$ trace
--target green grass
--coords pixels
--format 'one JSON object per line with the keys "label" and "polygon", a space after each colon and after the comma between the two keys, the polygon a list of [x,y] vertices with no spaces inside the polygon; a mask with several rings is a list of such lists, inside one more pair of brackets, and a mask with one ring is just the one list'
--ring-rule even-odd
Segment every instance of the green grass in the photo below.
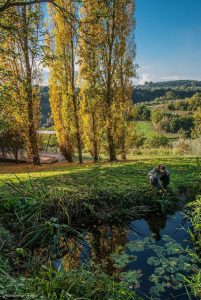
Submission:
{"label": "green grass", "polygon": [[144,138],[149,138],[156,134],[160,134],[165,136],[170,139],[175,139],[179,138],[179,134],[177,133],[168,133],[164,131],[156,130],[152,124],[152,122],[150,121],[137,121],[136,124],[136,128],[138,133],[142,134],[146,137]]}
{"label": "green grass", "polygon": [[[68,239],[82,227],[77,227],[76,221],[88,220],[93,224],[103,224],[98,222],[103,217],[107,216],[107,220],[129,220],[128,213],[133,207],[140,206],[146,197],[148,203],[152,201],[159,207],[164,208],[162,201],[166,201],[160,192],[153,191],[149,199],[150,186],[147,174],[150,169],[160,163],[166,164],[171,173],[171,184],[170,189],[176,192],[179,187],[190,188],[189,195],[194,193],[193,186],[197,179],[200,172],[198,159],[201,164],[201,159],[193,157],[183,157],[143,158],[139,157],[136,161],[113,163],[103,163],[98,165],[90,164],[81,165],[64,163],[39,166],[40,167],[21,165],[1,164],[0,183],[0,195],[2,215],[1,219],[3,227],[0,233],[0,247],[3,254],[2,258],[7,257],[8,249],[11,253],[11,262],[15,261],[20,268],[22,261],[27,267],[31,276],[40,269],[41,264],[47,265],[47,260],[55,258],[56,253],[60,255],[60,243],[61,237],[66,237],[65,241],[71,245]],[[102,272],[97,278],[95,273],[82,273],[71,270],[75,273],[56,274],[45,273],[44,276],[39,276],[38,281],[33,283],[33,293],[37,292],[37,297],[32,299],[39,299],[38,295],[43,295],[47,299],[68,299],[75,299],[87,295],[86,299],[136,299],[136,295],[115,282]],[[26,292],[26,280],[22,277],[23,282],[20,281],[19,273],[16,279],[10,277],[9,266],[8,270],[3,266],[3,276],[0,276],[0,285],[4,287],[2,293],[15,293]],[[26,193],[26,183],[32,184],[34,193],[17,200],[15,191],[6,184],[11,181],[21,188]],[[9,237],[7,230],[12,232],[11,238],[7,239],[4,250],[1,245],[1,235]],[[56,194],[51,197],[50,189],[55,188],[64,190],[63,194]],[[177,199],[173,192],[173,208]],[[11,283],[4,277],[6,271]],[[106,191],[105,198],[98,195]],[[86,211],[87,219],[81,218]],[[99,289],[96,288],[98,279],[100,282]],[[86,199],[86,195],[93,196]],[[114,199],[107,196],[114,195]],[[122,201],[124,195],[128,197]],[[82,237],[78,233],[78,240]],[[135,201],[129,204],[130,199]],[[128,202],[128,211],[125,210]],[[73,194],[75,199],[70,199]],[[171,204],[167,201],[167,207]],[[129,188],[130,194],[126,193]],[[127,298],[123,296],[128,293]],[[83,287],[79,289],[82,283]]]}
{"label": "green grass", "polygon": [[149,121],[136,121],[136,128],[138,133],[142,134],[147,138],[148,138],[153,135],[154,135],[155,131],[153,126],[151,122]]}
{"label": "green grass", "polygon": [[11,181],[18,182],[17,176],[20,180],[25,181],[32,179],[44,179],[46,186],[57,187],[64,187],[72,191],[91,189],[113,191],[123,191],[129,188],[135,189],[136,188],[144,189],[149,185],[149,181],[147,175],[150,169],[161,163],[166,164],[171,173],[171,187],[174,188],[180,185],[185,185],[192,184],[195,180],[199,173],[200,169],[197,163],[197,158],[181,157],[173,158],[169,157],[163,158],[152,158],[140,159],[133,162],[117,163],[112,164],[106,163],[99,165],[89,164],[79,165],[75,164],[71,165],[66,163],[57,164],[38,167],[22,165],[16,166],[12,166],[4,164],[1,169],[0,178],[0,194],[2,195],[8,192],[7,182]]}

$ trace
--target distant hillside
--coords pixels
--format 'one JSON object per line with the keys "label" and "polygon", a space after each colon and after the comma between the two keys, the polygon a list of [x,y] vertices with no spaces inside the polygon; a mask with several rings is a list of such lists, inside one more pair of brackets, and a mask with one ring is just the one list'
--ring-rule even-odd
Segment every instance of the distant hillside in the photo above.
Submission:
{"label": "distant hillside", "polygon": [[183,99],[188,98],[192,96],[197,92],[201,92],[201,81],[189,80],[175,80],[177,81],[155,82],[157,83],[151,82],[147,82],[143,85],[139,85],[134,87],[132,99],[134,103],[136,103],[157,100],[166,100]]}
{"label": "distant hillside", "polygon": [[166,89],[177,88],[193,88],[197,87],[201,88],[201,81],[191,80],[174,80],[176,81],[172,81],[154,82],[145,82],[145,84],[143,85],[138,85],[137,88],[143,88],[141,89],[152,88],[162,88]]}
{"label": "distant hillside", "polygon": [[[143,85],[135,86],[133,92],[132,99],[134,103],[145,102],[149,102],[155,100],[170,100],[183,99],[191,97],[197,92],[201,92],[201,81],[187,80],[175,80],[177,81],[157,82],[155,83],[151,82],[147,82]],[[46,87],[41,87],[40,93],[41,103],[41,125],[45,125],[48,118],[51,112],[49,100],[49,90],[48,86],[44,86]]]}

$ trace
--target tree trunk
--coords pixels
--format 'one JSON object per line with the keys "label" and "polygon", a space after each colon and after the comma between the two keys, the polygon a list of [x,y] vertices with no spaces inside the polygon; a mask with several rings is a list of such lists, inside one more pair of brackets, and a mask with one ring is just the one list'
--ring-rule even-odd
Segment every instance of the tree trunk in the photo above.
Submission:
{"label": "tree trunk", "polygon": [[125,143],[123,140],[122,144],[122,148],[121,151],[122,149],[121,153],[121,157],[123,161],[126,161],[127,158],[126,155]]}
{"label": "tree trunk", "polygon": [[73,30],[71,30],[71,66],[72,70],[71,75],[72,76],[71,80],[73,97],[74,115],[75,121],[76,133],[77,147],[78,151],[79,163],[83,163],[82,152],[82,145],[81,138],[79,121],[77,103],[77,99],[75,87],[75,66],[74,47],[74,43]]}
{"label": "tree trunk", "polygon": [[111,109],[113,99],[112,90],[112,82],[113,78],[112,73],[112,63],[113,49],[115,34],[115,20],[116,16],[115,15],[115,11],[116,1],[114,0],[113,3],[112,23],[112,30],[111,39],[109,39],[109,55],[107,69],[107,84],[106,97],[107,117],[107,134],[108,146],[109,158],[110,162],[117,161],[116,152],[116,148],[113,135],[112,132],[112,126],[111,122],[112,118]]}
{"label": "tree trunk", "polygon": [[15,159],[16,164],[18,164],[18,149],[14,149],[13,151]]}
{"label": "tree trunk", "polygon": [[62,154],[69,163],[72,163],[73,161],[73,159],[72,152],[67,150],[69,149],[65,148],[67,147],[62,146],[60,146],[60,150]]}
{"label": "tree trunk", "polygon": [[114,138],[112,134],[112,126],[111,122],[112,118],[111,109],[112,102],[111,79],[111,75],[109,71],[108,76],[107,88],[106,101],[106,108],[107,106],[106,113],[107,131],[108,150],[108,152],[110,161],[117,161],[116,154],[116,147],[114,142]]}
{"label": "tree trunk", "polygon": [[112,134],[111,135],[110,129],[110,127],[107,131],[108,147],[109,156],[109,160],[110,162],[114,162],[117,161],[116,153],[116,149]]}
{"label": "tree trunk", "polygon": [[29,54],[28,35],[27,13],[27,9],[25,5],[22,9],[23,19],[23,30],[24,28],[23,37],[23,50],[25,59],[26,73],[26,85],[25,87],[27,100],[28,120],[28,138],[30,150],[34,165],[40,165],[39,151],[38,146],[38,141],[36,129],[35,127],[34,116],[33,110],[34,110],[33,100],[32,81],[32,72],[30,62]]}
{"label": "tree trunk", "polygon": [[98,161],[98,144],[96,134],[97,134],[96,129],[96,124],[95,115],[96,114],[92,113],[92,123],[93,139],[93,153],[94,163],[97,163]]}
{"label": "tree trunk", "polygon": [[3,158],[6,158],[4,147],[1,147],[1,151],[2,151]]}

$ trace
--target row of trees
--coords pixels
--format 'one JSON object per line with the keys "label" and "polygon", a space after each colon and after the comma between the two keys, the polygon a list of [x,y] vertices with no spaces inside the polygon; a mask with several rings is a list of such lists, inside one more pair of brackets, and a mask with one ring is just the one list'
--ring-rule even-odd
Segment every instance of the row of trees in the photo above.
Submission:
{"label": "row of trees", "polygon": [[[102,1],[96,0],[84,0],[81,7],[70,0],[66,1],[60,0],[59,5],[65,9],[70,7],[71,13],[67,16],[50,8],[49,38],[47,60],[50,71],[50,102],[59,145],[63,154],[70,163],[77,148],[80,163],[82,163],[82,144],[84,143],[94,159],[94,162],[98,160],[100,150],[105,141],[110,161],[116,161],[117,151],[121,147],[122,157],[126,157],[126,146],[128,135],[128,114],[131,107],[131,79],[134,75],[134,67],[133,62],[135,51],[132,37],[134,22],[134,6],[133,1],[123,0]],[[78,73],[76,67],[78,64]]]}
{"label": "row of trees", "polygon": [[4,18],[0,25],[1,31],[1,39],[0,44],[1,56],[0,83],[1,81],[0,102],[2,108],[0,119],[1,132],[7,123],[6,129],[15,130],[21,137],[28,156],[32,157],[35,164],[40,164],[39,155],[37,133],[40,115],[39,110],[39,94],[40,72],[38,65],[43,55],[43,62],[50,68],[50,77],[49,84],[51,109],[60,149],[62,153],[69,162],[73,161],[74,153],[78,152],[80,164],[83,160],[81,152],[84,144],[97,162],[101,147],[106,147],[111,162],[116,160],[117,152],[121,150],[122,158],[126,158],[126,150],[130,136],[128,117],[131,106],[131,80],[135,73],[133,62],[135,54],[135,50],[133,38],[134,22],[134,0],[83,0],[82,4],[72,0],[57,0],[48,5],[48,26],[44,27],[40,4],[23,1],[7,7],[3,6]]}

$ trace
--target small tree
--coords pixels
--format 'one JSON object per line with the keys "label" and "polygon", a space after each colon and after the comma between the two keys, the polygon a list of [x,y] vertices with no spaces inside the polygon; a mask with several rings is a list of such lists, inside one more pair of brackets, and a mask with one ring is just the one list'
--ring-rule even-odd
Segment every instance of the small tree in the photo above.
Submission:
{"label": "small tree", "polygon": [[201,107],[199,108],[198,108],[196,112],[195,111],[193,118],[194,116],[194,128],[192,132],[192,136],[195,137],[200,137],[201,135]]}
{"label": "small tree", "polygon": [[7,150],[8,151],[12,152],[15,158],[16,163],[18,163],[18,154],[20,149],[23,149],[24,145],[24,141],[20,131],[19,133],[18,128],[10,128],[6,130],[2,130],[0,133],[0,145],[4,158],[5,158]]}

